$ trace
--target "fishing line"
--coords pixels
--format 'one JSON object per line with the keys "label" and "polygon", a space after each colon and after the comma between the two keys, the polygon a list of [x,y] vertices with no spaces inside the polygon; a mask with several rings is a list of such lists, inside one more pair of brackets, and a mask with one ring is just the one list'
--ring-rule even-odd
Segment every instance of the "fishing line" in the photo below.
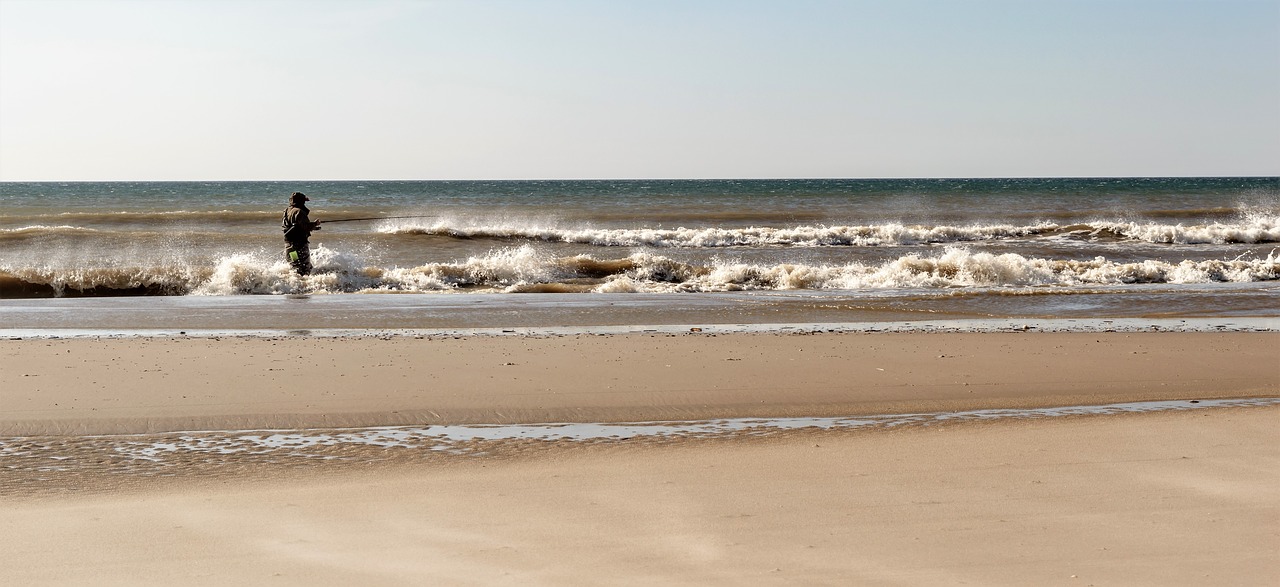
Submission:
{"label": "fishing line", "polygon": [[327,224],[341,222],[364,221],[378,220],[395,219],[426,218],[434,218],[439,217],[436,215],[422,215],[418,216],[400,216],[378,217],[354,218],[331,220],[322,220],[322,224]]}

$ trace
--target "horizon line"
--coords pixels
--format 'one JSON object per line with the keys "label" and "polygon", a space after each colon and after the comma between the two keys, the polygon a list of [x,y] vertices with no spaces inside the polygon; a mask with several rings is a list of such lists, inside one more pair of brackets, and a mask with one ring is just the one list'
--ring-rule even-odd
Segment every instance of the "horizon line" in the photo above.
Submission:
{"label": "horizon line", "polygon": [[653,181],[862,181],[866,180],[889,181],[912,180],[987,180],[1010,179],[1080,179],[1084,180],[1145,179],[1280,179],[1280,174],[1249,174],[1245,175],[1021,175],[999,176],[876,176],[768,177],[566,177],[522,178],[419,178],[415,179],[395,178],[323,178],[303,179],[299,178],[265,179],[77,179],[70,180],[36,179],[0,180],[0,184],[11,183],[169,183],[234,182],[241,183],[295,182],[485,182],[622,181],[632,182]]}

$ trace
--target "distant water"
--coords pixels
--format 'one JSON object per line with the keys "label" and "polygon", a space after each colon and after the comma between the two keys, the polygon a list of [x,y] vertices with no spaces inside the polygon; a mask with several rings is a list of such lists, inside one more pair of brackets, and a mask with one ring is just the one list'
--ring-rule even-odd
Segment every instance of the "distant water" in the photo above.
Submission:
{"label": "distant water", "polygon": [[[884,180],[188,182],[0,183],[0,299],[105,296],[228,296],[298,294],[462,293],[507,295],[521,293],[590,294],[682,294],[712,301],[721,293],[814,292],[807,309],[827,305],[821,317],[858,320],[876,312],[934,318],[999,316],[1274,316],[1280,313],[1280,178],[1225,178]],[[327,224],[311,238],[316,274],[298,278],[283,261],[279,220],[290,192],[307,192],[315,219],[414,217]],[[805,318],[803,309],[778,318]]]}

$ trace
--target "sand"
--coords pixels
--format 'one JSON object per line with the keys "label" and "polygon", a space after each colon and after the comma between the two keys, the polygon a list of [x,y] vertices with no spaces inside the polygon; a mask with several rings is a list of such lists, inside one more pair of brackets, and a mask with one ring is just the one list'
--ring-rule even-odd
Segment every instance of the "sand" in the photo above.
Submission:
{"label": "sand", "polygon": [[[559,443],[477,456],[359,465],[328,461],[207,476],[177,467],[164,477],[138,477],[127,483],[79,482],[0,496],[0,583],[20,585],[259,584],[306,585],[785,585],[1271,585],[1280,579],[1280,407],[1258,407],[839,432],[799,431],[758,438],[739,437],[583,445]],[[1196,398],[1280,396],[1280,333],[720,334],[350,339],[81,339],[0,341],[0,434],[68,435],[250,427],[472,422],[621,421],[753,416],[816,416]]]}
{"label": "sand", "polygon": [[0,340],[0,435],[115,433],[218,429],[283,428],[433,423],[601,422],[750,417],[834,416],[1007,407],[1030,407],[1163,399],[1280,396],[1280,333],[1029,333],[720,334],[425,338],[172,338]]}
{"label": "sand", "polygon": [[13,503],[0,507],[0,567],[8,585],[192,585],[746,585],[1275,585],[1280,576],[1280,408],[1090,418],[1018,424],[965,425],[870,434],[814,435],[746,442],[697,441],[662,447],[605,447],[547,453],[524,459],[482,459],[453,466],[392,468],[294,478],[262,478]]}

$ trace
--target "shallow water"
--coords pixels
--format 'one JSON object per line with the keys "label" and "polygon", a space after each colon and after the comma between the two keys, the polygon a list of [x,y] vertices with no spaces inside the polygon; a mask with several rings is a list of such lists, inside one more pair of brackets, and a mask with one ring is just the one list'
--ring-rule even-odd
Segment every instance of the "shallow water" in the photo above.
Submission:
{"label": "shallow water", "polygon": [[757,327],[775,330],[785,326],[850,330],[936,328],[936,323],[949,323],[954,328],[977,330],[1004,329],[1026,325],[1056,329],[1107,330],[1124,324],[1126,328],[1273,330],[1280,326],[1280,283],[1255,284],[1244,291],[1231,284],[1204,284],[1171,290],[1166,286],[1117,287],[1046,293],[1033,288],[936,292],[931,290],[743,292],[708,294],[524,294],[516,296],[481,294],[316,295],[131,297],[0,300],[0,335],[9,337],[132,334],[218,333],[222,334],[281,333],[306,334],[396,331],[400,333],[513,329],[518,331],[566,329],[577,331],[620,328],[624,331],[652,327],[717,327],[738,331]]}
{"label": "shallow water", "polygon": [[572,423],[480,425],[395,426],[339,429],[198,431],[155,434],[58,437],[0,437],[0,468],[13,473],[99,473],[148,476],[169,474],[167,468],[182,465],[204,470],[256,461],[274,466],[317,460],[350,460],[368,463],[401,455],[398,451],[416,451],[452,455],[482,455],[508,442],[557,443],[605,443],[644,439],[666,440],[729,437],[737,435],[764,436],[802,429],[829,430],[885,429],[962,422],[1043,419],[1280,405],[1280,398],[1252,398],[1138,402],[1026,409],[994,409],[950,412],[878,415],[837,418],[775,418],[723,419],[688,422]]}

